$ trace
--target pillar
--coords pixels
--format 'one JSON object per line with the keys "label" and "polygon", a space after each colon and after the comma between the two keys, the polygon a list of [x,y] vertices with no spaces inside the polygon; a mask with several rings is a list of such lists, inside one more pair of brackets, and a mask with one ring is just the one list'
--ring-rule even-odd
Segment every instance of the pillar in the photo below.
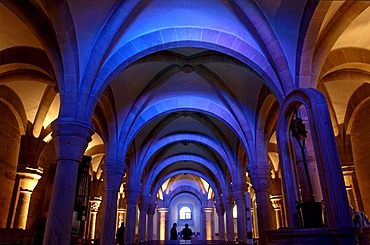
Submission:
{"label": "pillar", "polygon": [[131,243],[135,242],[135,238],[136,218],[138,199],[140,194],[140,185],[135,186],[133,185],[129,185],[131,186],[126,186],[125,195],[126,193],[126,222],[125,239],[125,243],[131,244]]}
{"label": "pillar", "polygon": [[91,140],[91,135],[93,134],[94,130],[92,126],[84,122],[78,121],[71,118],[59,118],[52,123],[53,134],[52,135],[56,153],[56,164],[57,166],[51,198],[44,237],[43,244],[69,245],[71,236],[73,211],[76,191],[78,168],[81,162],[83,154],[88,144]]}
{"label": "pillar", "polygon": [[224,215],[225,211],[223,205],[219,203],[216,203],[216,212],[218,216],[219,235],[219,240],[225,240],[225,226]]}
{"label": "pillar", "polygon": [[272,206],[274,210],[276,219],[276,228],[284,227],[284,221],[282,213],[282,196],[280,195],[273,195],[275,196],[270,196],[270,201],[271,199]]}
{"label": "pillar", "polygon": [[102,231],[100,241],[101,244],[114,244],[115,240],[117,211],[118,195],[119,190],[122,180],[125,169],[123,163],[117,160],[109,160],[108,158],[102,168],[103,170],[104,187],[103,208],[103,214]]}
{"label": "pillar", "polygon": [[148,210],[147,213],[148,217],[147,228],[147,239],[148,241],[152,241],[153,239],[153,220],[155,212],[156,206],[155,204],[149,204]]}
{"label": "pillar", "polygon": [[271,229],[271,209],[272,209],[268,191],[269,190],[270,174],[270,166],[266,163],[259,163],[257,164],[249,164],[248,169],[249,175],[251,180],[253,189],[255,190],[256,195],[257,209],[258,223],[258,227],[259,233]]}
{"label": "pillar", "polygon": [[237,220],[238,238],[238,242],[246,242],[247,237],[246,236],[247,229],[246,224],[246,215],[245,208],[246,208],[245,201],[245,194],[244,187],[245,186],[242,185],[238,186],[233,186],[233,193],[237,208]]}
{"label": "pillar", "polygon": [[17,205],[16,213],[13,227],[19,229],[26,229],[29,207],[32,193],[42,175],[43,171],[37,168],[26,167],[17,173],[19,180],[19,195]]}
{"label": "pillar", "polygon": [[230,200],[222,202],[224,203],[226,218],[226,227],[227,237],[227,241],[234,241],[234,230],[233,219],[233,215],[232,211],[233,205],[231,204],[233,204]]}
{"label": "pillar", "polygon": [[213,217],[213,208],[206,207],[202,209],[203,213],[202,215],[204,231],[204,240],[213,240],[213,233],[214,221],[212,217]]}
{"label": "pillar", "polygon": [[100,197],[94,197],[93,199],[89,201],[90,203],[90,214],[88,232],[88,239],[92,239],[91,240],[95,239],[95,235],[96,225],[97,215],[101,202],[102,198]]}
{"label": "pillar", "polygon": [[297,227],[297,223],[294,216],[295,203],[298,197],[297,188],[298,186],[295,177],[295,165],[293,161],[291,145],[290,146],[289,122],[295,109],[302,105],[306,108],[309,121],[310,135],[312,139],[315,158],[317,163],[321,189],[324,201],[326,224],[329,229],[333,228],[346,229],[352,226],[352,223],[348,200],[343,177],[336,141],[334,137],[333,128],[327,102],[325,96],[316,89],[308,88],[300,88],[291,92],[285,99],[281,106],[277,126],[278,130],[276,135],[279,146],[279,158],[281,166],[283,181],[284,201],[284,205],[286,213],[287,223],[288,227]]}
{"label": "pillar", "polygon": [[139,207],[140,211],[139,222],[139,242],[144,241],[145,241],[147,232],[146,230],[147,226],[146,220],[147,222],[147,217],[148,203],[142,203]]}
{"label": "pillar", "polygon": [[257,204],[256,204],[255,200],[252,199],[251,208],[251,215],[252,225],[254,229],[252,229],[252,237],[257,238],[259,238],[258,221],[257,212],[256,213],[257,208]]}
{"label": "pillar", "polygon": [[253,238],[252,231],[253,233],[252,226],[252,215],[251,202],[250,191],[249,193],[250,189],[249,187],[247,192],[245,192],[246,208],[246,215],[247,233],[247,244],[253,244]]}
{"label": "pillar", "polygon": [[117,229],[121,224],[123,222],[125,222],[126,218],[126,208],[125,210],[126,205],[124,197],[125,197],[125,194],[123,190],[123,186],[121,183],[120,191],[118,195],[117,213],[117,218],[116,225]]}
{"label": "pillar", "polygon": [[363,210],[363,206],[360,198],[358,197],[360,196],[358,186],[357,180],[355,172],[355,168],[353,164],[354,163],[347,163],[342,165],[342,168],[347,194],[349,202],[350,205],[357,210]]}
{"label": "pillar", "polygon": [[157,209],[158,213],[158,220],[159,240],[165,240],[168,238],[169,220],[168,215],[169,217],[169,208],[159,208]]}

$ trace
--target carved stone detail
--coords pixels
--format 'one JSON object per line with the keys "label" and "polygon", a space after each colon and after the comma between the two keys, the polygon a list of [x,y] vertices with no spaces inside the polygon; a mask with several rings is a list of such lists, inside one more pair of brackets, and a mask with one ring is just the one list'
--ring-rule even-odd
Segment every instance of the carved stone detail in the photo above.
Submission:
{"label": "carved stone detail", "polygon": [[98,210],[101,204],[101,200],[92,200],[90,201],[91,203],[91,212],[98,212]]}

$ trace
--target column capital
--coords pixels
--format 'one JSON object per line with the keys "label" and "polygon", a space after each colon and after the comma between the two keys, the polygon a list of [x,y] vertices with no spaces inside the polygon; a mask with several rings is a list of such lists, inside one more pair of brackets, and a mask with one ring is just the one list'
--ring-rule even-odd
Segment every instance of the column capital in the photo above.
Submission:
{"label": "column capital", "polygon": [[243,183],[238,183],[234,184],[234,182],[231,187],[235,201],[243,200],[244,202],[244,195],[246,187],[246,183],[245,182]]}
{"label": "column capital", "polygon": [[102,167],[103,170],[104,182],[105,191],[109,191],[109,190],[118,192],[122,182],[124,171],[124,166],[119,164],[104,164]]}
{"label": "column capital", "polygon": [[211,213],[215,210],[213,208],[209,207],[204,207],[203,209],[202,207],[202,212],[207,213]]}
{"label": "column capital", "polygon": [[40,178],[42,177],[43,172],[44,171],[39,168],[26,167],[20,171],[17,172],[18,177],[19,175],[20,185],[21,191],[26,191],[33,192],[33,191],[37,184]]}
{"label": "column capital", "polygon": [[231,202],[232,200],[231,190],[227,190],[229,191],[223,193],[221,199],[222,197],[222,202],[225,208],[226,208],[226,203]]}
{"label": "column capital", "polygon": [[149,203],[147,202],[139,202],[139,206],[138,204],[140,212],[142,212],[147,213],[149,205]]}
{"label": "column capital", "polygon": [[351,175],[355,172],[355,168],[353,164],[354,163],[345,163],[341,165],[342,171],[344,176],[345,175]]}
{"label": "column capital", "polygon": [[125,189],[126,201],[127,204],[137,204],[138,202],[139,197],[141,192],[141,185],[126,185]]}
{"label": "column capital", "polygon": [[97,213],[101,203],[102,199],[102,197],[94,197],[93,199],[89,201],[91,205],[91,212],[93,212]]}
{"label": "column capital", "polygon": [[266,177],[270,175],[272,168],[271,164],[270,164],[266,162],[259,162],[257,163],[250,163],[247,168],[247,172],[248,172],[250,176],[253,175],[257,175],[261,177],[267,176]]}
{"label": "column capital", "polygon": [[86,149],[87,145],[91,141],[91,137],[95,131],[94,127],[90,124],[83,122],[71,117],[62,117],[52,122],[51,126],[53,131],[52,135],[55,146],[56,152],[57,160],[66,160],[81,161],[81,157]]}
{"label": "column capital", "polygon": [[267,192],[269,190],[270,186],[270,180],[266,178],[261,179],[256,176],[252,178],[253,189],[257,192]]}
{"label": "column capital", "polygon": [[270,164],[266,163],[259,163],[257,164],[249,165],[248,167],[248,171],[252,184],[253,187],[256,192],[267,192],[270,186],[270,176],[272,167]]}
{"label": "column capital", "polygon": [[52,136],[55,137],[64,135],[73,136],[77,136],[83,138],[83,137],[87,138],[91,138],[92,134],[95,132],[95,128],[90,124],[72,117],[59,117],[51,123],[51,127],[53,131]]}
{"label": "column capital", "polygon": [[118,161],[106,161],[104,165],[103,163],[102,169],[104,172],[109,173],[123,175],[125,173],[126,167],[126,166],[122,164]]}
{"label": "column capital", "polygon": [[165,213],[169,212],[169,208],[163,207],[159,208],[157,208],[157,211],[160,213]]}
{"label": "column capital", "polygon": [[225,210],[231,210],[232,206],[233,207],[234,204],[235,203],[230,200],[222,202],[224,203],[224,206]]}
{"label": "column capital", "polygon": [[219,202],[216,202],[215,206],[216,208],[216,213],[219,215],[223,215],[225,211],[223,204]]}
{"label": "column capital", "polygon": [[271,195],[270,198],[270,200],[274,209],[281,209],[282,207],[282,195]]}
{"label": "column capital", "polygon": [[154,215],[156,208],[156,204],[149,203],[148,209],[147,212],[148,215]]}
{"label": "column capital", "polygon": [[238,202],[242,201],[243,203],[245,200],[245,193],[244,188],[243,190],[239,190],[233,191],[235,201]]}

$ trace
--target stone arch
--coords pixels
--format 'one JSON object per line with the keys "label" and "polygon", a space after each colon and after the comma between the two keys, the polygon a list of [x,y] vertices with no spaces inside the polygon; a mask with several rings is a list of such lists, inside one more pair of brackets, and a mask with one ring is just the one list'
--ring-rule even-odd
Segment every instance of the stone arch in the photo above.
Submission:
{"label": "stone arch", "polygon": [[[353,186],[357,183],[358,187],[358,203],[360,208],[362,203],[362,210],[366,213],[370,213],[370,207],[369,203],[370,197],[368,177],[370,173],[369,162],[369,156],[370,158],[369,149],[370,145],[369,136],[367,133],[370,129],[368,121],[370,120],[370,107],[369,84],[365,84],[368,86],[361,86],[356,93],[358,97],[361,93],[361,96],[366,97],[356,105],[350,119],[350,124],[347,130],[347,139],[349,139],[348,145],[350,145],[347,150],[352,155],[352,159],[354,168],[356,183],[353,183]],[[355,98],[353,102],[355,102],[360,98]],[[352,187],[356,188],[356,186]]]}
{"label": "stone arch", "polygon": [[256,36],[256,39],[259,39],[261,43],[260,45],[266,54],[268,60],[269,60],[277,74],[281,83],[285,82],[288,85],[281,85],[283,91],[283,97],[291,91],[294,87],[292,76],[289,69],[287,60],[283,50],[279,41],[269,21],[263,13],[256,2],[252,1],[231,1],[230,4],[234,10],[240,15],[240,19],[247,25]]}
{"label": "stone arch", "polygon": [[[238,123],[234,119],[233,115],[229,114],[231,113],[218,104],[206,99],[198,97],[186,97],[182,98],[174,97],[163,101],[163,106],[158,106],[161,104],[156,104],[149,107],[144,111],[141,114],[137,119],[138,124],[135,124],[133,130],[130,131],[125,139],[120,138],[120,141],[123,142],[124,147],[121,153],[125,153],[133,138],[138,131],[143,128],[145,124],[164,114],[179,111],[190,111],[201,112],[212,116],[223,122],[230,127],[241,141],[242,141],[247,153],[248,157],[254,158],[252,154],[250,154],[251,149],[245,135],[243,130]],[[184,101],[188,101],[188,105],[183,103]],[[249,141],[253,141],[250,138]],[[217,114],[215,113],[217,110]]]}
{"label": "stone arch", "polygon": [[205,201],[204,198],[201,198],[205,195],[198,190],[193,187],[189,186],[183,186],[178,188],[176,188],[173,192],[172,190],[169,196],[168,197],[167,202],[168,206],[169,204],[174,197],[182,193],[186,192],[191,193],[196,197],[197,197],[201,204],[204,205],[205,205]]}
{"label": "stone arch", "polygon": [[[183,154],[171,157],[170,157],[164,160],[158,167],[159,168],[152,171],[148,174],[148,177],[145,183],[146,183],[148,187],[152,185],[155,181],[155,177],[165,168],[180,161],[192,161],[201,165],[208,169],[209,169],[209,171],[215,174],[215,182],[211,181],[209,182],[211,186],[215,193],[218,193],[220,188],[222,191],[222,189],[225,185],[224,186],[225,181],[225,177],[220,173],[221,169],[218,168],[214,163],[209,160],[202,157],[196,155],[186,154]],[[150,195],[153,195],[152,188],[143,189]],[[208,180],[212,180],[211,179],[207,177]]]}
{"label": "stone arch", "polygon": [[[171,220],[176,221],[180,227],[181,225],[180,232],[185,224],[188,223],[189,227],[192,227],[193,232],[200,231],[200,234],[204,233],[202,225],[203,221],[204,222],[202,218],[203,214],[202,209],[206,204],[206,196],[198,190],[193,187],[189,186],[184,186],[176,189],[167,196],[164,201],[164,206],[170,208],[170,211],[173,210],[173,212],[170,212]],[[198,209],[193,206],[192,213],[192,219],[185,221],[177,219],[178,218],[171,215],[175,210],[179,211],[178,207],[174,206],[175,202],[179,199],[185,203],[180,202],[179,204],[194,204],[200,208]],[[203,239],[201,234],[200,238]],[[192,203],[194,199],[195,203]],[[198,219],[196,216],[198,213]],[[176,211],[176,216],[178,215]]]}
{"label": "stone arch", "polygon": [[[225,107],[237,118],[241,128],[243,129],[244,133],[248,138],[252,139],[253,137],[251,132],[251,128],[250,124],[246,118],[242,116],[244,114],[241,109],[241,105],[237,101],[231,90],[222,81],[217,75],[212,73],[203,66],[198,66],[196,73],[202,77],[207,81],[211,81],[215,84],[217,88],[216,92],[219,97],[223,99]],[[178,65],[180,65],[181,61],[177,61],[177,65],[166,68],[160,75],[151,80],[141,94],[137,96],[137,98],[132,106],[129,114],[122,127],[124,132],[129,132],[132,126],[137,118],[144,109],[146,104],[150,101],[151,95],[155,93],[158,88],[170,77],[174,75],[180,71]],[[174,59],[178,60],[179,59],[176,55],[175,57],[169,56],[165,56],[165,57]]]}
{"label": "stone arch", "polygon": [[336,71],[345,69],[364,68],[364,66],[359,65],[359,63],[369,65],[370,61],[367,57],[370,57],[370,51],[362,48],[351,47],[342,48],[336,49],[331,51],[327,57],[322,68],[319,79],[320,82],[326,77],[330,74]]}
{"label": "stone arch", "polygon": [[[1,51],[0,54],[2,60],[1,65],[9,64],[13,64],[15,69],[20,70],[15,74],[11,74],[14,76],[27,76],[28,75],[37,79],[48,84],[54,85],[57,83],[54,81],[55,77],[52,65],[51,64],[45,51],[38,48],[30,47],[14,47],[6,49]],[[28,71],[25,72],[21,71],[24,69]],[[35,74],[39,76],[38,79],[35,75]],[[2,71],[4,73],[7,73]]]}
{"label": "stone arch", "polygon": [[[201,173],[197,171],[193,170],[176,170],[178,171],[174,171],[168,174],[162,178],[156,183],[154,183],[154,185],[152,189],[152,193],[150,203],[154,203],[155,202],[156,194],[157,193],[159,189],[166,180],[177,175],[186,173],[188,174],[192,174],[196,176],[204,178],[211,186],[216,186],[216,185],[208,176]],[[215,195],[215,199],[218,201],[222,201],[221,196],[221,194],[219,193],[217,188],[214,189]]]}
{"label": "stone arch", "polygon": [[26,131],[27,125],[27,117],[22,103],[17,94],[12,90],[8,87],[4,85],[0,85],[0,100],[4,102],[11,110],[14,114],[17,120],[21,134],[24,135]]}
{"label": "stone arch", "polygon": [[370,99],[370,84],[366,83],[364,83],[364,84],[355,90],[349,100],[346,111],[344,122],[344,133],[349,134],[353,124],[353,119],[361,106],[365,103]]}
{"label": "stone arch", "polygon": [[[271,109],[275,107],[276,100],[272,95],[268,95],[270,96],[267,96],[262,105],[260,110],[259,111],[256,132],[256,149],[257,147],[256,152],[259,154],[256,158],[263,162],[268,162],[267,158],[268,142],[272,134],[271,131],[272,126],[268,132],[266,132],[266,126],[271,124],[272,123],[270,119],[271,115],[270,116],[271,110]],[[277,117],[273,119],[277,120]]]}
{"label": "stone arch", "polygon": [[[305,24],[306,28],[302,28],[300,31],[301,34],[297,46],[297,50],[300,50],[299,57],[296,62],[297,62],[296,83],[299,85],[306,87],[312,87],[311,75],[312,67],[313,66],[312,62],[315,55],[315,49],[314,49],[316,42],[322,23],[325,17],[325,13],[329,10],[330,4],[320,4],[317,2],[311,1],[307,1],[307,8],[305,8],[305,15],[303,19],[302,17],[302,22],[309,22]],[[312,3],[313,7],[309,7],[309,3]],[[313,38],[306,38],[311,37]]]}
{"label": "stone arch", "polygon": [[137,162],[142,163],[135,175],[142,176],[144,169],[145,165],[153,155],[157,153],[157,151],[166,146],[172,144],[185,141],[194,142],[205,145],[211,148],[218,153],[220,157],[224,160],[229,171],[231,172],[232,166],[235,164],[233,159],[233,155],[230,149],[224,146],[219,145],[216,141],[206,136],[198,134],[192,134],[189,133],[185,134],[176,134],[170,135],[159,140],[155,144],[150,147],[149,152],[146,153],[145,156],[139,158]]}
{"label": "stone arch", "polygon": [[314,57],[313,55],[312,70],[312,80],[310,85],[315,88],[319,80],[319,76],[323,67],[325,61],[332,48],[340,35],[344,33],[345,29],[368,7],[367,5],[359,2],[344,2],[339,9],[331,18],[321,32],[321,34],[318,38],[316,43]]}
{"label": "stone arch", "polygon": [[[0,228],[6,228],[9,218],[9,211],[14,207],[12,195],[14,187],[16,183],[16,177],[19,164],[19,152],[21,140],[21,134],[22,126],[20,120],[19,115],[13,106],[6,100],[3,98],[5,97],[2,92],[4,92],[4,88],[9,90],[9,92],[14,93],[4,85],[0,85],[0,137],[1,138],[0,145],[0,181],[1,185],[0,200]],[[15,99],[10,96],[10,100]]]}
{"label": "stone arch", "polygon": [[302,47],[301,57],[299,61],[300,65],[299,78],[299,84],[303,87],[316,87],[319,80],[319,76],[323,67],[324,63],[337,39],[354,20],[367,8],[366,4],[362,4],[358,2],[345,2],[335,14],[331,18],[325,26],[322,31],[320,31],[325,17],[325,13],[329,10],[330,6],[329,4],[324,4],[321,2],[315,6],[313,15],[311,18],[311,22],[308,27],[305,37],[317,37],[315,38],[306,38]]}
{"label": "stone arch", "polygon": [[[250,45],[232,34],[226,33],[220,31],[203,29],[190,27],[183,27],[181,28],[172,28],[160,30],[148,33],[128,42],[121,47],[113,54],[110,57],[101,69],[92,87],[92,94],[91,98],[99,96],[105,88],[116,75],[126,67],[140,58],[161,50],[183,47],[192,47],[207,48],[225,53],[246,64],[264,79],[267,85],[275,95],[280,103],[284,97],[284,90],[288,91],[291,89],[284,89],[277,76],[273,68],[265,57]],[[87,105],[89,112],[87,114],[90,118],[92,114],[91,108],[95,108],[96,100],[90,99]],[[192,32],[194,35],[190,41],[187,33]],[[206,33],[210,34],[207,37]]]}
{"label": "stone arch", "polygon": [[277,128],[279,128],[277,138],[279,145],[279,158],[281,163],[283,179],[283,187],[286,210],[286,215],[289,226],[297,226],[296,222],[294,219],[295,201],[299,199],[296,176],[294,168],[292,145],[290,144],[289,123],[295,109],[302,105],[307,109],[307,111],[317,163],[324,201],[327,224],[329,228],[335,228],[348,227],[352,226],[350,211],[341,168],[329,114],[325,98],[320,92],[314,89],[305,89],[301,88],[289,94],[286,100],[283,104],[279,115]]}

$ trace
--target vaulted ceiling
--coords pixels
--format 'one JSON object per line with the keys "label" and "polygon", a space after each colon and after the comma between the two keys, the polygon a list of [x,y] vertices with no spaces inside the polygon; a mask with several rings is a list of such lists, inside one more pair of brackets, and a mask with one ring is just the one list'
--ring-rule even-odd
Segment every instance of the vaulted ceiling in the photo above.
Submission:
{"label": "vaulted ceiling", "polygon": [[[370,71],[369,64],[370,37],[363,34],[370,32],[370,10],[368,2],[328,1],[263,0],[253,1],[184,0],[122,1],[111,0],[71,1],[34,1],[23,4],[13,1],[1,0],[0,8],[0,84],[16,94],[15,98],[7,99],[3,92],[0,103],[21,104],[13,110],[33,124],[33,131],[36,138],[59,115],[66,116],[77,115],[84,120],[92,119],[97,131],[86,153],[93,156],[94,171],[98,172],[108,147],[120,148],[122,163],[128,151],[128,166],[132,184],[148,182],[151,188],[150,192],[155,192],[166,179],[171,178],[198,186],[204,179],[217,193],[222,193],[226,185],[244,174],[248,162],[256,162],[261,141],[268,141],[269,160],[278,172],[278,162],[274,132],[278,105],[291,90],[298,86],[319,88],[327,97],[332,111],[334,125],[344,124],[348,104],[355,90],[370,80],[362,74]],[[78,78],[69,80],[68,74]]]}

